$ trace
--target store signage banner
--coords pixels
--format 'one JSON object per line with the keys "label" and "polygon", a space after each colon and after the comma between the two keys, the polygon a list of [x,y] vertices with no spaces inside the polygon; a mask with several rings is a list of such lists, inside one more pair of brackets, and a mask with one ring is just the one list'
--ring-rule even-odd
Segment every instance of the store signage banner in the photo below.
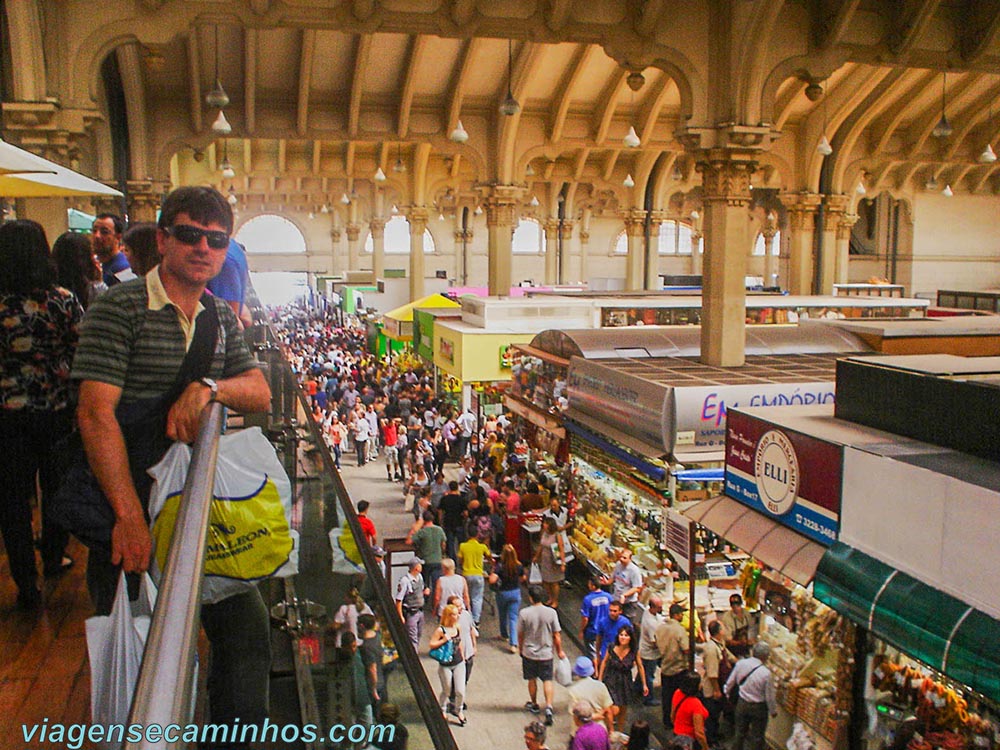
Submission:
{"label": "store signage banner", "polygon": [[673,553],[674,560],[685,574],[690,575],[691,548],[690,546],[692,521],[680,513],[671,509],[665,509],[664,528],[663,536],[665,545],[669,551]]}
{"label": "store signage banner", "polygon": [[843,466],[843,446],[826,442],[737,411],[730,411],[727,416],[725,492],[728,496],[825,545],[830,546],[838,538]]}
{"label": "store signage banner", "polygon": [[570,362],[568,378],[568,393],[570,407],[655,447],[663,447],[663,453],[669,452],[671,447],[664,444],[664,425],[669,392],[668,387],[574,356]]}
{"label": "store signage banner", "polygon": [[668,423],[669,433],[665,436],[669,451],[693,447],[700,449],[713,448],[721,449],[726,443],[726,418],[729,408],[748,407],[825,404],[834,402],[835,382],[806,383],[765,383],[752,385],[679,387],[671,388],[672,418]]}
{"label": "store signage banner", "polygon": [[439,338],[439,352],[443,360],[451,364],[454,364],[454,346],[453,342],[442,337],[443,338]]}

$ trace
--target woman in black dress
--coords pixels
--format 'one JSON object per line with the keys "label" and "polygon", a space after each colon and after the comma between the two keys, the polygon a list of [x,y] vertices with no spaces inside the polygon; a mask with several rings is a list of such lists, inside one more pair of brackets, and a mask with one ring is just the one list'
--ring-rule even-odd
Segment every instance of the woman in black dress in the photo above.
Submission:
{"label": "woman in black dress", "polygon": [[643,686],[643,695],[648,694],[642,661],[637,658],[637,643],[633,627],[629,625],[618,631],[613,647],[608,649],[599,667],[598,676],[606,685],[614,703],[615,728],[622,732],[626,727],[627,713],[635,681],[633,670],[638,669],[638,680]]}

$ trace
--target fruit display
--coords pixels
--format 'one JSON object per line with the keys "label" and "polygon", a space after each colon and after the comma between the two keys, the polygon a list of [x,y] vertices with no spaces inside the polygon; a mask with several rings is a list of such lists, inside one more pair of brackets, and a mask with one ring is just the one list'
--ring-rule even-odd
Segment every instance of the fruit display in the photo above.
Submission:
{"label": "fruit display", "polygon": [[876,657],[872,670],[871,681],[872,688],[879,691],[891,693],[893,703],[913,709],[916,717],[929,729],[923,735],[923,742],[930,742],[930,735],[936,732],[949,742],[931,743],[932,748],[965,748],[964,739],[955,732],[989,738],[994,737],[995,729],[990,721],[970,709],[967,699],[958,691],[943,681],[935,678],[927,671],[914,665],[905,665],[881,655]]}

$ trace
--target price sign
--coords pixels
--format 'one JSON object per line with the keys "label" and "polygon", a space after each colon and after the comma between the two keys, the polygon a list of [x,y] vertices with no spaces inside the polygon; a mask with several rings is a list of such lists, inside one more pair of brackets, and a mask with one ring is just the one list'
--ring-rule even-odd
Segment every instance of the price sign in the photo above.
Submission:
{"label": "price sign", "polygon": [[672,553],[679,566],[685,574],[690,575],[691,567],[691,521],[681,514],[671,509],[665,509],[663,540],[664,545]]}

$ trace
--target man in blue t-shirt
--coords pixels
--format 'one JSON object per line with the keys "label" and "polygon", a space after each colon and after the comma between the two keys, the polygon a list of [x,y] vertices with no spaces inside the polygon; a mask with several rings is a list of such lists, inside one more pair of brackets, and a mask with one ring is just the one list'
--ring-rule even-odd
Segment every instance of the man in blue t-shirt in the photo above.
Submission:
{"label": "man in blue t-shirt", "polygon": [[230,239],[225,261],[219,274],[208,283],[207,289],[214,295],[228,302],[245,328],[254,322],[245,303],[246,292],[249,285],[249,269],[245,249],[236,240]]}
{"label": "man in blue t-shirt", "polygon": [[[619,631],[625,627],[632,625],[630,619],[622,613],[623,605],[617,601],[611,601],[608,608],[608,616],[597,630],[596,646],[598,660],[603,659],[609,647],[613,645]],[[633,638],[635,637],[633,627]]]}
{"label": "man in blue t-shirt", "polygon": [[596,652],[595,643],[599,629],[608,618],[608,611],[612,598],[609,593],[601,589],[601,584],[599,578],[593,577],[588,580],[588,594],[584,597],[581,607],[581,639],[585,645],[587,655],[594,659]]}
{"label": "man in blue t-shirt", "polygon": [[135,277],[130,271],[130,265],[128,259],[123,251],[122,238],[124,227],[124,222],[120,216],[109,213],[101,213],[95,219],[92,226],[91,240],[93,251],[101,263],[104,283],[109,287]]}

